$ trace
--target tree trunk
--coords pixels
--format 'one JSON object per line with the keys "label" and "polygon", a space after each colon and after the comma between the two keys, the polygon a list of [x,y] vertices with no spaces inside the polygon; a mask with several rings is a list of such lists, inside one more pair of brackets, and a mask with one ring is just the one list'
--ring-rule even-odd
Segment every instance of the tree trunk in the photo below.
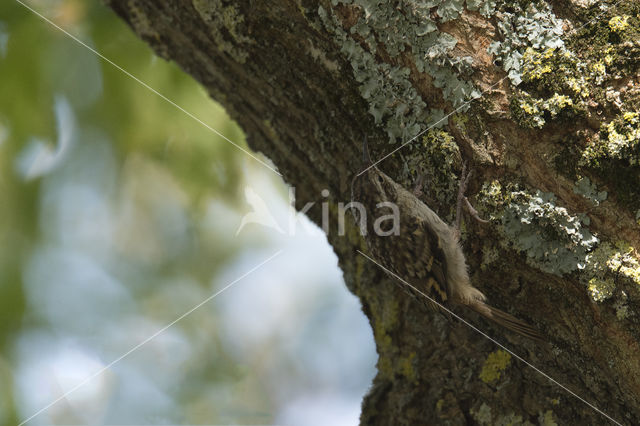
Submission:
{"label": "tree trunk", "polygon": [[[592,0],[499,2],[488,0],[408,1],[250,0],[110,0],[107,4],[165,59],[174,61],[200,82],[245,130],[251,148],[268,156],[288,183],[296,187],[296,208],[317,202],[306,214],[319,225],[322,221],[321,190],[329,190],[329,241],[338,255],[348,288],[359,297],[373,329],[379,356],[378,373],[363,403],[361,424],[602,424],[613,419],[629,425],[640,417],[639,285],[640,203],[640,100],[639,65],[640,4]],[[488,296],[490,303],[537,327],[547,342],[529,341],[486,322],[469,310],[453,310],[600,410],[602,414],[463,323],[434,312],[428,312],[399,289],[383,271],[355,251],[368,252],[351,219],[343,236],[338,231],[339,202],[349,202],[351,180],[362,168],[361,145],[366,134],[374,160],[399,149],[377,166],[405,187],[413,186],[418,175],[426,177],[422,199],[451,223],[462,161],[468,162],[473,172],[468,196],[488,224],[467,219],[461,234],[473,284]]]}

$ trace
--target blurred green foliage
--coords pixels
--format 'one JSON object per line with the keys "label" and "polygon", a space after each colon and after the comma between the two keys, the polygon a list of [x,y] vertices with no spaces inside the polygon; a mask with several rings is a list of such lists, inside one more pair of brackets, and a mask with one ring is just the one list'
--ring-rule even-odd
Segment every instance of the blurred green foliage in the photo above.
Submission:
{"label": "blurred green foliage", "polygon": [[[22,274],[23,264],[43,234],[38,217],[40,210],[39,199],[43,177],[25,178],[19,174],[16,160],[34,138],[45,143],[44,147],[55,153],[59,134],[54,107],[56,98],[64,98],[71,105],[81,135],[74,135],[80,144],[95,131],[107,136],[120,166],[132,158],[167,170],[187,192],[189,209],[196,215],[204,197],[213,195],[233,204],[238,202],[239,188],[243,185],[241,175],[245,157],[232,146],[162,99],[145,88],[14,1],[5,1],[0,4],[0,40],[6,40],[6,46],[0,49],[0,352],[5,353],[12,338],[26,327]],[[113,61],[194,114],[232,140],[244,145],[242,132],[230,120],[222,108],[209,99],[205,91],[175,65],[161,60],[100,2],[65,1],[31,1],[30,5]],[[0,424],[17,423],[11,393],[11,373],[4,358],[0,359]],[[200,276],[209,278],[211,268],[233,255],[235,247],[227,246],[224,250],[195,256],[187,250],[178,261],[202,269]]]}

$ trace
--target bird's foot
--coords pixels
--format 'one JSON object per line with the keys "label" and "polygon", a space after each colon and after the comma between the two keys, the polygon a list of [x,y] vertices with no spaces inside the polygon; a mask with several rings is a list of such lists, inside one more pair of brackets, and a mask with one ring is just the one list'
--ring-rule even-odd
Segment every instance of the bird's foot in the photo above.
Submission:
{"label": "bird's foot", "polygon": [[460,232],[463,206],[464,206],[472,217],[477,221],[481,223],[488,223],[487,220],[480,218],[478,211],[472,206],[465,194],[468,186],[469,180],[473,172],[467,169],[467,162],[463,162],[463,166],[460,180],[460,184],[458,192],[457,203],[455,227],[458,232]]}

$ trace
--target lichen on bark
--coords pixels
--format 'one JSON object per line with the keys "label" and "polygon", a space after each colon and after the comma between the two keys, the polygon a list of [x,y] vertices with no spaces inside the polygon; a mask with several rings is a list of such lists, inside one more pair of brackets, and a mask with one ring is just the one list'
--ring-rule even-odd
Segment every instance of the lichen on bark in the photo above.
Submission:
{"label": "lichen on bark", "polygon": [[[443,127],[424,134],[378,166],[406,186],[412,184],[422,166],[435,185],[426,187],[423,199],[447,218],[463,159],[475,170],[468,196],[492,219],[490,226],[466,222],[463,242],[474,284],[489,296],[492,304],[536,325],[549,340],[548,345],[537,345],[494,328],[466,311],[459,314],[504,342],[553,377],[622,422],[640,417],[639,292],[635,280],[640,242],[637,167],[636,114],[640,103],[638,72],[638,3],[573,1],[566,3],[451,0],[392,3],[375,1],[205,1],[110,0],[109,5],[163,57],[172,59],[201,83],[245,130],[250,147],[269,156],[288,183],[296,186],[296,205],[299,209],[328,188],[332,205],[350,198],[350,181],[360,168],[361,141],[367,133],[374,156],[379,158],[435,124]],[[513,360],[495,383],[486,383],[478,376],[495,346],[462,324],[423,310],[355,250],[366,250],[354,224],[348,221],[344,237],[330,227],[327,238],[338,256],[348,288],[359,297],[376,337],[379,373],[363,403],[362,424],[492,424],[509,421],[524,423],[601,423],[602,417],[526,366]],[[523,240],[523,229],[517,207],[526,214],[542,207],[552,218],[526,228],[538,248],[553,243],[570,258],[572,250],[581,247],[580,259],[553,272],[529,259],[527,251],[512,242]],[[614,283],[614,287],[590,288],[590,279]],[[320,224],[321,212],[309,210],[309,218]],[[593,270],[578,265],[592,255]],[[337,208],[330,208],[331,223],[337,225]],[[583,244],[596,235],[600,245]],[[502,232],[505,223],[517,231]],[[528,40],[528,25],[536,36]],[[592,297],[607,294],[596,304]],[[516,73],[523,82],[514,87]]]}

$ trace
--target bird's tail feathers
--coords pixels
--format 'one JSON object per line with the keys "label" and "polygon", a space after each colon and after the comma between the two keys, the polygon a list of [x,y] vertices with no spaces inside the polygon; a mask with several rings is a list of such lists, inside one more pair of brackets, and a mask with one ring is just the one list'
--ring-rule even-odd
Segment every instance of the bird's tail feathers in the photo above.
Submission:
{"label": "bird's tail feathers", "polygon": [[475,311],[485,317],[504,327],[525,337],[539,341],[544,341],[543,336],[536,329],[525,322],[501,310],[488,305],[482,302],[478,301],[474,303],[467,305]]}

